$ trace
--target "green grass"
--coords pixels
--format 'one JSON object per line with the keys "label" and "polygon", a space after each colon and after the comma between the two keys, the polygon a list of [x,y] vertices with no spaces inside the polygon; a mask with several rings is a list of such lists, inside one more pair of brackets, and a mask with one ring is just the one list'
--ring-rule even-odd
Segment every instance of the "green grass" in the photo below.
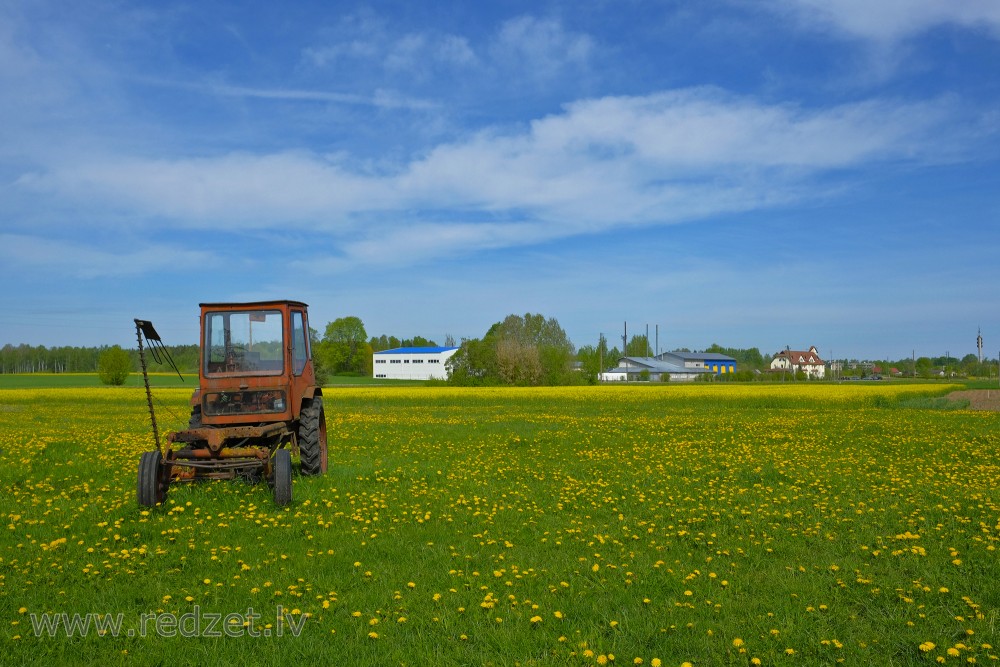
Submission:
{"label": "green grass", "polygon": [[[996,549],[1000,542],[1000,500],[995,489],[999,415],[901,406],[955,389],[943,386],[609,387],[542,390],[460,390],[444,388],[327,388],[325,400],[331,449],[330,472],[321,478],[295,478],[293,505],[277,509],[266,486],[222,481],[171,488],[166,506],[144,513],[134,502],[138,455],[152,446],[141,389],[29,389],[0,392],[0,510],[0,615],[5,663],[205,664],[313,662],[361,665],[595,664],[613,654],[613,663],[747,665],[753,656],[770,665],[882,664],[921,665],[995,661],[1000,597]],[[245,613],[248,607],[273,618],[277,605],[309,615],[299,637],[97,637],[34,637],[31,613],[122,613],[125,628],[136,630],[142,614]],[[187,387],[156,392],[178,417],[164,416],[164,429],[183,425]]]}
{"label": "green grass", "polygon": [[[27,389],[104,387],[96,373],[34,373],[32,374],[0,374],[0,389]],[[198,374],[183,374],[180,379],[177,374],[156,373],[149,375],[151,387],[161,388],[180,387],[190,387],[192,392],[198,387]],[[124,387],[143,387],[142,373],[132,373],[126,380]]]}

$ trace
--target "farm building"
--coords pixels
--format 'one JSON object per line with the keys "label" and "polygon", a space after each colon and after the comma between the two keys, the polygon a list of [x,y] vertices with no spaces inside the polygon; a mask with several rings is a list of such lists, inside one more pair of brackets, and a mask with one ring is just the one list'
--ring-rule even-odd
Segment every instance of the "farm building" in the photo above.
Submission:
{"label": "farm building", "polygon": [[808,377],[816,379],[825,378],[826,363],[821,359],[815,346],[811,346],[807,351],[785,350],[775,355],[770,365],[772,371],[790,370],[794,372],[803,371]]}
{"label": "farm building", "polygon": [[447,379],[448,373],[444,363],[458,351],[459,347],[406,347],[380,351],[373,354],[373,376],[377,378],[415,380]]}
{"label": "farm building", "polygon": [[650,381],[662,381],[665,375],[669,375],[669,381],[690,381],[711,371],[702,368],[688,367],[653,357],[623,357],[619,361],[617,366],[600,373],[601,382],[613,382],[638,381],[645,378],[645,370]]}
{"label": "farm building", "polygon": [[675,352],[665,352],[657,355],[656,359],[668,362],[689,369],[703,369],[717,375],[736,372],[736,359],[719,353],[673,351]]}

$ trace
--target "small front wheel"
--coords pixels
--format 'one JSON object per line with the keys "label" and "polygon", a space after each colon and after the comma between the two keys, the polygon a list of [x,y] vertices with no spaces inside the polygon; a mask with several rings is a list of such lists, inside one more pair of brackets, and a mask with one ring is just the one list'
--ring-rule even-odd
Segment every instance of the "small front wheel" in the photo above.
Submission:
{"label": "small front wheel", "polygon": [[278,449],[275,453],[273,459],[273,484],[274,500],[277,505],[282,506],[290,504],[292,497],[291,459],[290,452],[286,449]]}
{"label": "small front wheel", "polygon": [[161,454],[157,451],[144,452],[140,460],[138,471],[138,482],[137,486],[138,496],[138,502],[141,506],[152,507],[163,502],[167,492],[167,482],[164,477],[164,467],[161,460]]}

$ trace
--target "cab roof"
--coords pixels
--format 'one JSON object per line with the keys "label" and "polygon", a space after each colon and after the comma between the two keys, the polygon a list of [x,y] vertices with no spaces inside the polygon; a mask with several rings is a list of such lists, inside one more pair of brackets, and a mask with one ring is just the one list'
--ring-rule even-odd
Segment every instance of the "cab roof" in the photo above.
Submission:
{"label": "cab roof", "polygon": [[289,306],[308,307],[304,302],[289,300],[273,300],[271,301],[243,302],[209,303],[203,303],[199,304],[202,309],[209,309],[213,308],[224,309],[258,309],[268,306]]}

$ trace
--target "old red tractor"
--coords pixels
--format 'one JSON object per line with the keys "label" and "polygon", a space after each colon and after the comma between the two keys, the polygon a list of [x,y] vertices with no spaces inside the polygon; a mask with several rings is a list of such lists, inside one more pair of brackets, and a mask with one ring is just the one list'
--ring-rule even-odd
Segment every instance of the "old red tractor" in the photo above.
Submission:
{"label": "old red tractor", "polygon": [[143,453],[138,468],[138,503],[147,507],[164,502],[170,483],[203,479],[264,478],[273,488],[275,502],[281,506],[292,501],[291,452],[298,450],[302,475],[319,475],[327,471],[327,437],[321,387],[317,386],[311,355],[306,303],[283,300],[251,303],[201,303],[201,332],[199,387],[192,396],[189,428],[167,434],[165,450],[160,444],[146,370],[143,337],[155,357],[166,350],[150,322],[136,319],[137,336],[157,450]]}

